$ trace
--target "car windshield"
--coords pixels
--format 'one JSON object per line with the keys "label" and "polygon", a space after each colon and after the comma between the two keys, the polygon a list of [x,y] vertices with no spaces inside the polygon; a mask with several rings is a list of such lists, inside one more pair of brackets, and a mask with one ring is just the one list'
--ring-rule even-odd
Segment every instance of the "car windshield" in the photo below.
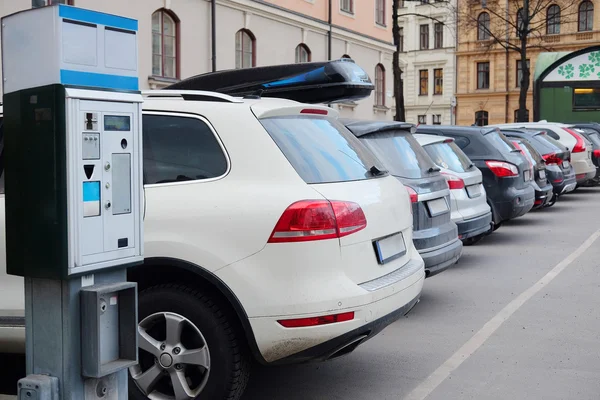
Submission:
{"label": "car windshield", "polygon": [[262,124],[296,171],[306,183],[310,184],[340,182],[362,180],[386,175],[385,169],[381,164],[363,144],[343,126],[337,122],[324,118],[300,116],[266,118],[261,120]]}
{"label": "car windshield", "polygon": [[544,140],[551,145],[553,150],[557,152],[561,152],[565,151],[565,146],[563,145],[555,139],[550,136],[544,132],[537,135],[535,135],[543,140]]}
{"label": "car windshield", "polygon": [[411,134],[399,130],[393,131],[380,132],[362,136],[361,139],[375,154],[384,164],[389,171],[395,176],[407,178],[420,178],[428,176],[430,170],[439,170],[425,151]]}
{"label": "car windshield", "polygon": [[473,165],[471,161],[459,147],[452,141],[448,142],[440,142],[427,145],[423,147],[435,164],[443,168],[458,172],[467,172]]}
{"label": "car windshield", "polygon": [[490,143],[498,150],[503,153],[510,152],[517,150],[515,146],[498,130],[494,130],[485,134],[484,136],[487,140]]}

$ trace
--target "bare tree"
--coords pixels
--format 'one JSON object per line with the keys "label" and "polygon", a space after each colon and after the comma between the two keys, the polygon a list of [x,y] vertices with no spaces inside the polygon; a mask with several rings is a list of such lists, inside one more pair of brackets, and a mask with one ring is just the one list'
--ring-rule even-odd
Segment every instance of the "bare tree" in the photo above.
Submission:
{"label": "bare tree", "polygon": [[[528,121],[526,101],[530,83],[530,66],[527,61],[528,57],[528,50],[533,49],[549,50],[549,46],[545,44],[544,38],[548,35],[560,33],[560,27],[576,20],[577,10],[576,2],[564,0],[461,0],[458,7],[458,13],[460,22],[459,29],[463,29],[467,33],[476,29],[478,40],[486,44],[488,52],[500,48],[518,53],[521,70],[521,76],[519,98],[519,106],[516,117],[518,122],[524,122]],[[551,5],[559,7],[550,9]]]}
{"label": "bare tree", "polygon": [[[400,23],[399,18],[405,16],[413,15],[425,18],[444,24],[445,22],[431,16],[418,13],[405,13],[399,14],[398,9],[399,11],[401,0],[393,0],[393,10],[392,14],[393,20],[392,26],[393,40],[395,46],[395,50],[393,56],[393,70],[395,106],[395,121],[406,121],[404,94],[403,70],[400,66],[400,55],[402,48],[402,39],[400,35]],[[436,7],[447,7],[449,0],[439,0],[432,4]],[[404,2],[416,2],[421,3],[421,0],[404,0]]]}

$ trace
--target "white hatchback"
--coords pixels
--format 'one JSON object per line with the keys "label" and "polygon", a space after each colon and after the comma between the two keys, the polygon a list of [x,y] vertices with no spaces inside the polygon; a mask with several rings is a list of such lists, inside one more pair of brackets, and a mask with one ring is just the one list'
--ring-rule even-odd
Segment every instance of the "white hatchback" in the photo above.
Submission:
{"label": "white hatchback", "polygon": [[482,182],[482,176],[481,172],[455,143],[453,138],[434,135],[417,134],[413,135],[435,163],[441,170],[442,175],[446,178],[450,191],[452,221],[456,223],[458,227],[459,238],[467,245],[473,244],[492,231],[492,213],[486,199],[486,192]]}
{"label": "white hatchback", "polygon": [[575,171],[577,184],[583,184],[592,179],[596,176],[596,168],[592,160],[593,146],[584,136],[576,132],[573,125],[543,121],[538,122],[518,123],[495,125],[501,128],[523,128],[540,130],[545,132],[551,137],[567,147],[571,154],[571,163]]}
{"label": "white hatchback", "polygon": [[[425,276],[423,261],[413,244],[411,203],[404,185],[384,171],[375,157],[338,120],[336,110],[282,99],[236,98],[218,93],[162,90],[146,93],[143,108],[145,208],[145,264],[129,270],[129,279],[139,284],[139,365],[131,368],[130,399],[167,398],[178,400],[240,398],[247,381],[251,357],[263,364],[290,363],[330,359],[349,352],[410,310],[419,300]],[[10,294],[0,299],[0,350],[16,351],[23,350],[23,281],[19,278],[6,276],[5,265],[0,265],[0,292]],[[0,194],[0,244],[4,243],[4,194]]]}

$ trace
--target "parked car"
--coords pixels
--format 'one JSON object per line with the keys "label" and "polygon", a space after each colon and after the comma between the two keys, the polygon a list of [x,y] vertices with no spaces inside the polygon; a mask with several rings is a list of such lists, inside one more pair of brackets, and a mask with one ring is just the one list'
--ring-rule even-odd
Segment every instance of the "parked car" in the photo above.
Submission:
{"label": "parked car", "polygon": [[593,163],[592,158],[592,146],[585,137],[574,130],[574,124],[551,123],[546,121],[538,122],[505,124],[496,126],[502,128],[523,128],[541,130],[545,131],[549,136],[560,142],[570,150],[571,154],[571,162],[575,169],[577,185],[582,185],[593,179],[596,175],[596,167]]}
{"label": "parked car", "polygon": [[570,162],[570,151],[563,145],[551,137],[544,131],[532,129],[523,129],[505,128],[501,130],[508,138],[520,138],[528,140],[532,147],[541,155],[545,162],[547,177],[553,187],[554,196],[550,203],[555,202],[559,196],[570,192],[574,190],[576,186],[576,181],[574,168]]}
{"label": "parked car", "polygon": [[510,141],[525,155],[533,169],[533,178],[530,182],[535,191],[535,199],[533,209],[538,209],[553,205],[555,202],[551,202],[553,198],[553,185],[548,181],[545,162],[541,156],[533,147],[527,139],[521,138],[514,138]]}
{"label": "parked car", "polygon": [[593,186],[600,184],[600,163],[600,124],[594,123],[588,124],[576,124],[573,129],[578,133],[584,136],[592,145],[592,161],[597,168],[596,175],[593,179],[589,181],[589,184]]}
{"label": "parked car", "polygon": [[487,202],[485,189],[483,185],[481,172],[458,146],[454,142],[454,138],[432,135],[415,134],[414,136],[435,163],[441,170],[442,175],[446,178],[450,191],[451,215],[452,221],[457,224],[459,237],[465,245],[472,245],[491,232],[493,227],[491,210]]}
{"label": "parked car", "polygon": [[455,142],[481,171],[488,202],[492,211],[494,229],[498,229],[504,221],[519,217],[530,211],[534,204],[535,196],[534,190],[529,183],[532,178],[532,173],[528,161],[512,143],[496,128],[486,126],[480,127],[446,126],[442,125],[422,125],[417,128],[417,133],[430,134],[455,138]]}
{"label": "parked car", "polygon": [[413,212],[413,241],[424,261],[427,277],[433,276],[448,268],[457,262],[462,252],[462,244],[458,237],[458,227],[451,219],[450,204],[450,193],[448,185],[438,168],[412,135],[415,125],[398,122],[376,121],[363,121],[344,119],[340,121],[373,152],[389,171],[403,183],[410,194]]}
{"label": "parked car", "polygon": [[[255,96],[242,98],[211,92],[159,90],[145,93],[143,124],[145,200],[145,263],[128,271],[128,279],[139,284],[139,365],[130,368],[130,399],[159,398],[181,399],[240,399],[247,381],[252,358],[263,364],[279,364],[331,359],[348,353],[406,313],[418,302],[425,277],[423,260],[413,245],[411,203],[403,184],[391,176],[367,148],[337,121],[337,112],[327,107]],[[24,349],[23,280],[6,274],[4,253],[0,267],[0,351]],[[182,365],[163,365],[154,361],[161,356],[161,342],[172,348],[183,342],[188,356],[180,358]],[[4,235],[4,193],[0,197],[0,235]]]}

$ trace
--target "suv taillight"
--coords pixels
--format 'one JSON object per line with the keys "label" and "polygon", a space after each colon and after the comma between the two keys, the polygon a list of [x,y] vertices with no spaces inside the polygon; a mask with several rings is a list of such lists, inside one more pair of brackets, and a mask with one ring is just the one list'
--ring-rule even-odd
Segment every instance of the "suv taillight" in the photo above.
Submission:
{"label": "suv taillight", "polygon": [[408,186],[405,186],[406,189],[409,195],[410,202],[413,203],[419,202],[418,201],[418,195],[414,189]]}
{"label": "suv taillight", "polygon": [[486,161],[486,164],[491,171],[498,177],[511,177],[518,176],[519,172],[517,167],[514,165],[506,162],[496,161]]}
{"label": "suv taillight", "polygon": [[564,130],[570,134],[576,139],[576,143],[574,147],[573,148],[572,153],[577,153],[584,152],[586,149],[585,143],[581,135],[570,129],[566,128]]}
{"label": "suv taillight", "polygon": [[446,180],[448,185],[449,189],[453,190],[454,189],[463,189],[465,186],[464,182],[462,179],[455,175],[443,172],[442,174]]}
{"label": "suv taillight", "polygon": [[593,150],[593,156],[597,158],[600,158],[600,149],[597,149]]}
{"label": "suv taillight", "polygon": [[559,165],[561,164],[563,160],[555,153],[550,153],[548,154],[542,155],[542,157],[545,161],[547,165]]}
{"label": "suv taillight", "polygon": [[270,243],[297,242],[311,241],[338,238],[352,234],[365,228],[367,224],[366,218],[360,206],[356,203],[343,201],[311,200],[304,200],[292,204],[285,210],[276,225],[268,241]]}

